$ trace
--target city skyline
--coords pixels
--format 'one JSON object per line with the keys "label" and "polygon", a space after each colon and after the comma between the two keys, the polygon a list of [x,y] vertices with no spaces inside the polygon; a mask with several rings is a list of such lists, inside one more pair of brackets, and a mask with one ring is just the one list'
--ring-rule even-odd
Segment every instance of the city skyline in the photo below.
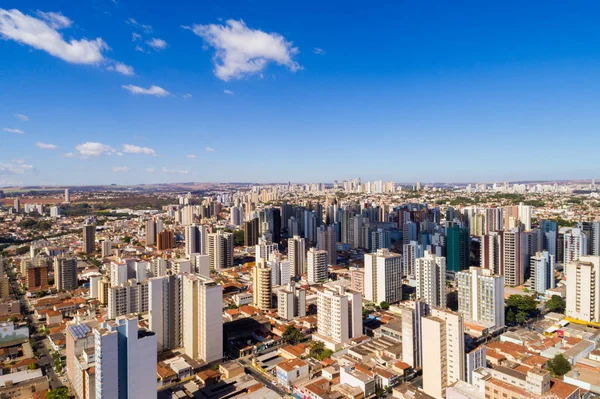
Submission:
{"label": "city skyline", "polygon": [[184,182],[225,182],[330,181],[362,176],[364,180],[450,182],[591,179],[600,165],[592,150],[600,141],[594,128],[600,121],[595,111],[600,102],[595,89],[600,79],[596,64],[595,16],[600,6],[591,2],[576,9],[557,2],[483,4],[467,1],[459,7],[441,2],[430,4],[382,4],[369,8],[357,2],[284,4],[269,2],[178,4],[169,9],[157,3],[117,0],[102,0],[74,7],[71,2],[8,1],[0,9],[0,52],[4,57],[0,72],[0,186],[39,185],[122,185]]}

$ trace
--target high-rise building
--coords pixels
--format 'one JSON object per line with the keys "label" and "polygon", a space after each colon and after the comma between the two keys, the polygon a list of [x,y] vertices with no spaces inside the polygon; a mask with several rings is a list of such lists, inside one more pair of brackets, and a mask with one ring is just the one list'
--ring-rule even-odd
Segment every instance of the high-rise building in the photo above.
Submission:
{"label": "high-rise building", "polygon": [[529,289],[540,294],[544,294],[547,289],[555,288],[555,278],[554,274],[555,266],[555,261],[554,256],[547,251],[534,253],[536,254],[531,257],[530,264],[530,270]]}
{"label": "high-rise building", "polygon": [[317,247],[319,250],[323,250],[327,252],[327,263],[330,265],[337,265],[336,240],[336,232],[333,226],[320,226],[317,233]]}
{"label": "high-rise building", "polygon": [[102,323],[101,327],[94,330],[95,342],[95,362],[96,378],[95,385],[96,399],[144,399],[157,397],[156,382],[157,345],[155,334],[145,329],[138,328],[138,320],[136,316],[131,318],[120,318],[113,322]]}
{"label": "high-rise building", "polygon": [[295,236],[292,238],[288,239],[288,258],[290,262],[290,266],[293,274],[295,276],[306,274],[306,244],[305,239],[299,236]]}
{"label": "high-rise building", "polygon": [[54,257],[54,266],[55,286],[58,291],[69,290],[76,289],[78,281],[77,278],[77,259],[73,257]]}
{"label": "high-rise building", "polygon": [[493,274],[500,275],[504,275],[504,261],[503,256],[504,252],[503,239],[503,232],[492,231],[487,234],[481,236],[480,241],[480,267],[491,270]]}
{"label": "high-rise building", "polygon": [[266,265],[266,261],[262,260],[256,263],[253,273],[253,303],[255,307],[261,310],[269,310],[272,306],[272,269]]}
{"label": "high-rise building", "polygon": [[149,273],[148,273],[150,277],[159,277],[166,276],[167,274],[167,260],[161,257],[159,257],[151,260],[149,267]]}
{"label": "high-rise building", "polygon": [[511,286],[518,286],[524,284],[525,270],[526,242],[526,236],[516,228],[514,228],[509,231],[505,231],[503,234],[503,251],[502,255],[504,263],[503,268],[503,273],[505,277],[505,284]]}
{"label": "high-rise building", "polygon": [[281,318],[285,320],[290,320],[299,317],[306,317],[306,292],[304,289],[297,287],[295,283],[289,283],[286,287],[278,292],[278,313]]}
{"label": "high-rise building", "polygon": [[154,219],[149,219],[145,221],[145,224],[146,245],[155,245],[156,243],[157,232],[156,231],[156,223]]}
{"label": "high-rise building", "polygon": [[174,248],[175,241],[174,234],[173,230],[164,230],[157,234],[157,250],[162,251],[170,250]]}
{"label": "high-rise building", "polygon": [[75,393],[77,398],[84,399],[95,398],[95,391],[94,387],[96,378],[95,373],[95,336],[92,328],[98,327],[98,322],[94,320],[79,324],[70,325],[66,327],[65,331],[66,351],[66,372],[72,388]]}
{"label": "high-rise building", "polygon": [[410,276],[414,277],[415,269],[416,259],[424,256],[424,252],[423,245],[421,245],[416,241],[411,241],[410,243],[403,245],[403,258],[402,265],[403,269],[402,274],[406,276]]}
{"label": "high-rise building", "polygon": [[30,290],[43,287],[48,285],[48,266],[46,262],[42,262],[37,264],[31,263],[26,266],[26,286],[28,290]]}
{"label": "high-rise building", "polygon": [[96,225],[92,224],[85,223],[83,227],[83,249],[84,253],[89,254],[93,253],[95,249],[95,237]]}
{"label": "high-rise building", "polygon": [[208,233],[207,229],[205,225],[199,225],[194,224],[185,226],[184,234],[185,238],[185,252],[188,256],[194,253],[207,254],[207,239]]}
{"label": "high-rise building", "polygon": [[504,296],[504,276],[495,276],[490,269],[484,269],[477,267],[472,267],[469,269],[456,274],[456,280],[458,288],[458,312],[462,314],[467,320],[471,320],[485,325],[492,332],[504,327],[505,321]]}
{"label": "high-rise building", "polygon": [[249,247],[254,246],[258,244],[259,234],[259,218],[254,218],[244,222],[244,246]]}
{"label": "high-rise building", "polygon": [[210,278],[198,275],[189,274],[183,276],[182,290],[183,294],[183,343],[185,354],[195,359],[199,358],[205,362],[210,363],[221,360],[223,354],[223,342],[221,338],[223,334],[222,309],[223,305],[222,287]]}
{"label": "high-rise building", "polygon": [[148,283],[149,323],[149,329],[155,333],[157,338],[157,350],[159,351],[183,347],[183,324],[182,309],[183,307],[182,284],[183,275],[170,275],[168,276],[149,278]]}
{"label": "high-rise building", "polygon": [[447,271],[456,273],[462,270],[466,270],[470,264],[470,239],[469,230],[458,226],[457,224],[447,229],[446,250]]}
{"label": "high-rise building", "polygon": [[70,193],[68,188],[66,188],[64,192],[64,202],[66,203],[70,203]]}
{"label": "high-rise building", "polygon": [[192,253],[190,256],[190,261],[192,266],[193,273],[199,274],[203,276],[210,277],[210,259],[209,255],[204,255],[197,253]]}
{"label": "high-rise building", "polygon": [[307,253],[307,255],[308,283],[313,284],[326,281],[328,278],[328,252],[324,250],[318,250],[312,247]]}
{"label": "high-rise building", "polygon": [[577,228],[561,228],[560,231],[563,235],[563,243],[564,247],[563,258],[563,263],[566,264],[577,260],[583,255],[587,255],[587,247],[588,241],[586,236],[581,229]]}
{"label": "high-rise building", "polygon": [[111,256],[112,246],[112,244],[110,240],[105,238],[101,243],[101,256],[103,257],[107,257]]}
{"label": "high-rise building", "polygon": [[600,322],[600,256],[580,256],[578,260],[573,261],[566,264],[567,291],[566,294],[566,316],[575,319],[587,322]]}
{"label": "high-rise building", "polygon": [[123,262],[116,262],[112,261],[110,265],[110,278],[111,286],[115,286],[120,285],[124,283],[128,280],[128,268],[127,263]]}
{"label": "high-rise building", "polygon": [[124,316],[133,313],[140,313],[147,312],[149,308],[148,295],[148,281],[142,282],[137,282],[134,278],[117,286],[113,286],[108,289],[108,298],[107,315],[108,319],[114,319],[120,316]]}
{"label": "high-rise building", "polygon": [[277,244],[271,244],[265,242],[261,239],[255,247],[255,262],[257,263],[261,262],[261,261],[265,263],[273,259],[278,253],[278,248]]}
{"label": "high-rise building", "polygon": [[378,304],[384,301],[388,303],[395,303],[401,301],[402,297],[402,255],[391,252],[387,249],[380,249],[375,253],[369,253],[364,255],[364,291],[365,299],[374,302]]}
{"label": "high-rise building", "polygon": [[431,315],[422,318],[422,330],[423,352],[422,359],[423,381],[423,391],[434,398],[441,399],[445,398],[445,391],[448,386],[460,380],[464,380],[465,368],[464,327],[462,315],[448,310],[431,309]]}
{"label": "high-rise building", "polygon": [[556,257],[558,256],[557,247],[558,231],[559,231],[557,222],[552,220],[541,220],[539,226],[542,231],[543,237],[543,250],[549,252],[550,255],[553,255],[555,259],[560,259]]}
{"label": "high-rise building", "polygon": [[422,326],[422,317],[429,315],[429,306],[423,301],[417,300],[407,305],[403,306],[401,311],[402,321],[402,360],[415,369],[421,368],[422,362],[422,336],[421,332]]}
{"label": "high-rise building", "polygon": [[207,252],[209,256],[211,269],[216,270],[232,267],[234,264],[234,239],[232,233],[226,233],[218,232],[208,234],[207,247]]}
{"label": "high-rise building", "polygon": [[326,347],[334,351],[339,349],[343,343],[347,343],[350,339],[358,337],[362,334],[362,304],[361,294],[350,290],[346,290],[344,286],[338,285],[332,287],[326,286],[317,292],[317,333],[313,333],[313,340],[322,341]]}
{"label": "high-rise building", "polygon": [[416,294],[416,299],[422,300],[430,307],[436,307],[445,308],[447,299],[446,294],[446,258],[437,256],[425,251],[424,257],[417,259],[416,266],[415,277],[417,281]]}

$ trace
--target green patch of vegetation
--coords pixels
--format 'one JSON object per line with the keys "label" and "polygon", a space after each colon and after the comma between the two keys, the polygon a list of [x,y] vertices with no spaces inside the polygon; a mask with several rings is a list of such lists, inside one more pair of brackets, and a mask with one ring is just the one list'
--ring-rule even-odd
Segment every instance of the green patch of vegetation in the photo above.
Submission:
{"label": "green patch of vegetation", "polygon": [[554,377],[562,376],[571,370],[571,365],[569,361],[561,354],[557,354],[553,359],[548,360],[547,365],[547,369],[551,372]]}
{"label": "green patch of vegetation", "polygon": [[329,349],[325,348],[324,343],[320,341],[313,341],[311,347],[310,354],[309,352],[309,357],[322,361],[327,358],[332,357],[330,356],[334,353]]}
{"label": "green patch of vegetation", "polygon": [[302,333],[299,329],[295,327],[290,325],[291,326],[287,326],[282,336],[282,338],[287,344],[294,345],[300,342],[304,339],[304,335]]}
{"label": "green patch of vegetation", "polygon": [[550,311],[553,312],[564,313],[566,308],[566,303],[565,299],[557,295],[553,295],[550,300],[549,300],[545,303],[545,307]]}
{"label": "green patch of vegetation", "polygon": [[524,295],[512,295],[505,301],[506,313],[506,321],[509,323],[524,324],[526,320],[534,315],[537,311],[537,303],[534,296]]}

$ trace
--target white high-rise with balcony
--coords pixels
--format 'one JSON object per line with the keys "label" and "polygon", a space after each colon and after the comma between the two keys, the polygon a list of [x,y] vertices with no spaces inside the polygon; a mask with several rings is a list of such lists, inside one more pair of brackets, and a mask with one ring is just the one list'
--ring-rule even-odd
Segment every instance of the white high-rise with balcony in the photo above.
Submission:
{"label": "white high-rise with balcony", "polygon": [[477,267],[472,267],[468,270],[462,271],[456,274],[456,279],[458,287],[458,310],[466,319],[481,323],[493,331],[504,327],[505,321],[504,296],[504,277],[494,275],[491,270]]}
{"label": "white high-rise with balcony", "polygon": [[387,249],[380,249],[375,253],[369,253],[364,255],[364,272],[365,270],[364,285],[365,299],[372,301],[378,304],[384,301],[390,303],[400,302],[402,298],[402,255],[391,252]]}
{"label": "white high-rise with balcony", "polygon": [[360,293],[345,289],[345,287],[333,285],[335,286],[326,286],[317,292],[317,320],[318,332],[313,334],[313,339],[324,342],[325,346],[333,350],[339,349],[341,345],[362,334],[362,299]]}
{"label": "white high-rise with balcony", "polygon": [[446,308],[446,258],[435,255],[425,251],[424,257],[417,259],[416,264],[415,277],[417,282],[416,293],[416,298],[425,302],[428,306]]}
{"label": "white high-rise with balcony", "polygon": [[569,262],[566,266],[567,287],[566,308],[566,316],[587,322],[600,322],[600,256],[581,256],[577,261]]}

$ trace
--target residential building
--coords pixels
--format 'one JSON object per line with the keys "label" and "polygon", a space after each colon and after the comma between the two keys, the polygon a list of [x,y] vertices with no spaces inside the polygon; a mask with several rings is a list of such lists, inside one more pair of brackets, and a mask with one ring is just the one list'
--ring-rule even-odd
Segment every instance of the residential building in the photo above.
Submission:
{"label": "residential building", "polygon": [[148,279],[149,329],[155,333],[157,338],[157,351],[179,348],[183,346],[183,321],[182,310],[184,305],[182,291],[183,275],[170,275],[168,276],[156,277]]}
{"label": "residential building", "polygon": [[313,333],[313,339],[324,342],[325,346],[333,350],[339,349],[341,345],[347,343],[350,339],[358,337],[362,334],[362,299],[360,293],[348,290],[343,285],[333,285],[331,286],[325,286],[317,292],[317,333]]}
{"label": "residential building", "polygon": [[446,261],[445,257],[440,257],[425,251],[424,257],[417,259],[415,277],[417,282],[416,293],[416,299],[422,299],[429,307],[437,307],[446,308]]}
{"label": "residential building", "polygon": [[504,291],[504,277],[494,275],[490,269],[485,269],[477,267],[472,267],[469,269],[456,274],[456,280],[458,288],[458,312],[462,314],[465,319],[477,322],[486,326],[490,331],[494,331],[503,328],[505,324]]}
{"label": "residential building", "polygon": [[312,247],[307,253],[308,282],[311,284],[327,281],[328,277],[328,252],[324,250],[318,250]]}
{"label": "residential building", "polygon": [[322,250],[327,252],[327,265],[336,265],[337,263],[336,242],[337,244],[336,236],[336,232],[333,226],[320,226],[317,233],[317,249]]}
{"label": "residential building", "polygon": [[54,270],[55,286],[58,291],[76,289],[78,281],[77,278],[77,259],[73,257],[54,257]]}
{"label": "residential building", "polygon": [[268,310],[272,308],[272,269],[266,265],[263,259],[262,261],[257,262],[254,268],[253,279],[253,300],[254,306],[261,310]]}
{"label": "residential building", "polygon": [[292,238],[288,239],[288,257],[293,276],[303,275],[307,273],[306,266],[306,244],[305,239],[299,236],[295,236]]}
{"label": "residential building", "polygon": [[208,234],[207,247],[207,251],[210,261],[210,268],[217,271],[226,268],[232,267],[234,264],[233,248],[234,250],[234,238],[232,233],[217,232]]}
{"label": "residential building", "polygon": [[575,319],[587,322],[600,323],[600,256],[580,256],[578,260],[567,263],[565,267],[566,271],[567,284],[566,305],[566,316]]}
{"label": "residential building", "polygon": [[364,254],[364,281],[365,299],[378,304],[384,301],[388,303],[395,303],[401,301],[402,297],[402,255],[391,252],[387,249],[380,249],[373,253]]}
{"label": "residential building", "polygon": [[278,292],[278,313],[281,318],[285,320],[291,320],[297,317],[306,317],[306,291],[302,288],[298,287],[295,283],[289,283],[286,287]]}

